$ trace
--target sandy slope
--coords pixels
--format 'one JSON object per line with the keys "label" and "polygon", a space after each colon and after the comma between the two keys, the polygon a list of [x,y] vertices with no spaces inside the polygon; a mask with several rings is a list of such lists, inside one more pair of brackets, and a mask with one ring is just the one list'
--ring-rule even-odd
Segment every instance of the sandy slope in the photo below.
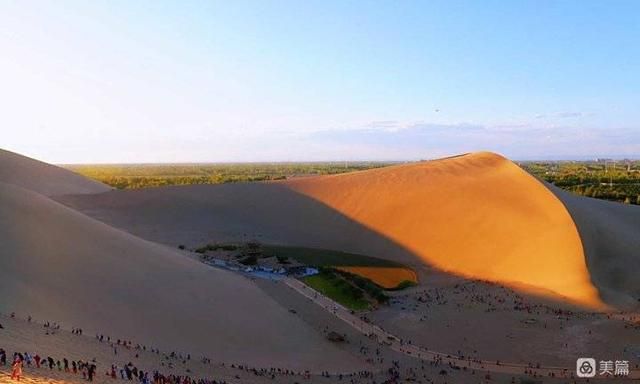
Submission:
{"label": "sandy slope", "polygon": [[586,259],[593,280],[605,300],[621,307],[637,307],[640,300],[640,281],[637,274],[640,269],[640,207],[577,196],[550,185],[551,189],[567,207],[579,230],[585,250]]}
{"label": "sandy slope", "polygon": [[99,193],[111,190],[109,186],[86,178],[70,171],[23,156],[12,152],[0,149],[0,182],[16,185],[48,196],[54,195],[71,194]]}
{"label": "sandy slope", "polygon": [[323,203],[359,223],[389,238],[408,249],[425,261],[444,270],[472,277],[507,283],[516,282],[550,290],[578,302],[594,305],[600,304],[598,295],[590,280],[579,235],[571,217],[562,204],[544,185],[507,159],[493,153],[475,153],[436,161],[377,169],[364,172],[294,180],[287,182],[289,187]]}
{"label": "sandy slope", "polygon": [[600,305],[598,293],[591,282],[580,237],[573,221],[564,206],[543,184],[503,157],[489,153],[478,153],[434,161],[410,164],[346,174],[295,179],[274,183],[211,185],[116,191],[99,195],[62,197],[60,201],[106,222],[146,238],[175,246],[182,243],[194,246],[210,241],[256,239],[266,242],[336,249],[391,259],[415,265],[425,263],[457,274],[535,288],[543,292],[551,291],[583,304]]}
{"label": "sandy slope", "polygon": [[79,326],[89,333],[98,332],[143,343],[164,349],[189,352],[196,356],[206,355],[218,361],[243,362],[255,365],[342,369],[353,369],[360,365],[359,360],[333,346],[319,334],[278,304],[247,279],[231,273],[211,268],[193,259],[179,255],[163,246],[147,242],[98,222],[40,195],[15,186],[0,183],[0,261],[0,311],[7,313],[11,311],[43,320],[48,319],[61,322],[68,327]]}
{"label": "sandy slope", "polygon": [[133,190],[121,190],[95,195],[61,196],[57,200],[97,219],[146,239],[176,247],[180,244],[195,247],[214,241],[245,241],[254,239],[266,243],[334,249],[403,261],[409,263],[416,261],[415,257],[408,251],[386,238],[313,199],[292,190],[282,183],[239,183],[235,184],[179,186]]}

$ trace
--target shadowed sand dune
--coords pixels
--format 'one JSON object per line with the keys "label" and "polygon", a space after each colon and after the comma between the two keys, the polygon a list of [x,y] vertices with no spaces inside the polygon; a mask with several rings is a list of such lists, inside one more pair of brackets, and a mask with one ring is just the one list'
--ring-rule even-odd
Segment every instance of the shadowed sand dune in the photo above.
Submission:
{"label": "shadowed sand dune", "polygon": [[67,194],[85,194],[106,192],[112,189],[108,186],[99,182],[91,180],[72,172],[53,165],[45,163],[8,151],[0,149],[0,182],[19,186],[29,190],[34,191],[47,196]]}
{"label": "shadowed sand dune", "polygon": [[205,355],[219,361],[238,362],[262,366],[280,366],[297,368],[350,370],[362,366],[359,360],[329,343],[316,331],[277,303],[246,278],[224,271],[211,268],[191,258],[178,254],[162,245],[151,243],[110,227],[36,193],[11,185],[0,183],[0,257],[3,265],[0,271],[0,310],[61,322],[67,327],[80,326],[88,333],[99,332],[119,338],[124,338],[169,350],[189,352],[196,358]]}
{"label": "shadowed sand dune", "polygon": [[640,269],[640,207],[577,196],[553,186],[549,187],[566,206],[578,227],[585,251],[586,258],[592,280],[598,288],[603,299],[619,307],[626,308],[637,307],[640,300],[640,280],[637,274]]}
{"label": "shadowed sand dune", "polygon": [[415,265],[425,263],[459,275],[490,280],[559,294],[577,303],[593,306],[602,305],[597,289],[593,286],[576,226],[562,203],[544,185],[507,159],[492,153],[475,153],[440,160],[403,165],[346,174],[293,179],[284,182],[193,186],[121,191],[89,196],[65,196],[58,199],[99,219],[143,237],[175,246],[182,243],[193,246],[212,241],[255,239],[265,242],[335,249],[391,259]]}
{"label": "shadowed sand dune", "polygon": [[97,195],[60,196],[55,199],[97,219],[146,239],[176,247],[180,244],[195,247],[214,241],[239,241],[258,240],[264,243],[303,246],[348,251],[413,263],[418,260],[409,252],[383,236],[353,221],[322,203],[294,191],[282,183],[236,183],[216,185],[195,185],[129,190],[119,190]]}

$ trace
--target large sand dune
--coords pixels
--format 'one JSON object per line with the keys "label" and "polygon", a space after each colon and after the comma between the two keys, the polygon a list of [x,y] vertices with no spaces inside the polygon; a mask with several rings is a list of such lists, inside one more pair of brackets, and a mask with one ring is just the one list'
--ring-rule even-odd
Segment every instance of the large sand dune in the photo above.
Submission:
{"label": "large sand dune", "polygon": [[602,305],[598,291],[592,283],[579,233],[571,217],[562,203],[546,186],[503,157],[489,153],[476,153],[434,161],[402,165],[346,174],[295,179],[274,183],[192,186],[122,191],[90,196],[67,196],[60,200],[99,219],[143,237],[175,246],[179,244],[196,245],[211,241],[252,239],[276,243],[336,249],[391,259],[411,264],[427,264],[460,275],[505,283],[542,292],[553,292],[577,303],[595,306]]}
{"label": "large sand dune", "polygon": [[110,227],[36,193],[0,182],[0,261],[0,312],[14,311],[21,315],[61,322],[68,327],[80,326],[88,333],[98,332],[120,338],[126,338],[163,349],[190,352],[195,358],[204,355],[219,361],[238,362],[264,366],[282,366],[300,368],[349,370],[361,366],[360,361],[330,344],[321,335],[264,293],[248,279],[225,271],[214,269],[184,255],[180,255],[162,245],[151,243]]}
{"label": "large sand dune", "polygon": [[289,181],[287,186],[305,195],[312,197],[359,223],[395,241],[428,263],[456,274],[506,283],[522,284],[551,291],[583,304],[600,305],[599,294],[591,282],[578,232],[572,219],[563,205],[544,185],[507,159],[493,153],[476,153],[434,161],[377,169],[363,172]]}
{"label": "large sand dune", "polygon": [[388,239],[335,211],[322,203],[294,191],[282,183],[235,183],[216,185],[196,185],[141,189],[137,190],[119,190],[97,195],[60,196],[55,199],[97,219],[146,239],[176,247],[181,243],[193,248],[214,241],[239,241],[258,240],[264,243],[279,244],[341,250],[392,259],[410,263],[418,261],[411,253]]}
{"label": "large sand dune", "polygon": [[71,194],[99,193],[111,190],[109,186],[86,178],[82,176],[62,168],[45,163],[8,151],[0,149],[0,182],[16,185],[48,196],[56,195]]}

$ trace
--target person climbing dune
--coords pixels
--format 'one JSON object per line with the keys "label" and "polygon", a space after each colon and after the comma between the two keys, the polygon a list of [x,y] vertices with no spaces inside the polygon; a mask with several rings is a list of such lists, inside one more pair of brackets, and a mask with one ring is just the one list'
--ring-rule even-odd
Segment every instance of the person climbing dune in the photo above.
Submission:
{"label": "person climbing dune", "polygon": [[22,376],[22,365],[23,365],[21,357],[17,354],[12,365],[12,368],[11,379],[16,379],[14,380],[20,381],[20,377]]}

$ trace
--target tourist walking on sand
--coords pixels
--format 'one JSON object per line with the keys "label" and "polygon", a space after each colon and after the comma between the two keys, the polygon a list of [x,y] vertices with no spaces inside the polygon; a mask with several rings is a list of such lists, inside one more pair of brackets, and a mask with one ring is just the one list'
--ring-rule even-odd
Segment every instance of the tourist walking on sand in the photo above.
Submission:
{"label": "tourist walking on sand", "polygon": [[94,375],[95,377],[96,365],[94,364],[88,364],[88,379],[89,381],[93,381]]}
{"label": "tourist walking on sand", "polygon": [[20,381],[20,378],[22,374],[22,360],[20,356],[18,355],[17,354],[12,365],[12,371],[11,378]]}

